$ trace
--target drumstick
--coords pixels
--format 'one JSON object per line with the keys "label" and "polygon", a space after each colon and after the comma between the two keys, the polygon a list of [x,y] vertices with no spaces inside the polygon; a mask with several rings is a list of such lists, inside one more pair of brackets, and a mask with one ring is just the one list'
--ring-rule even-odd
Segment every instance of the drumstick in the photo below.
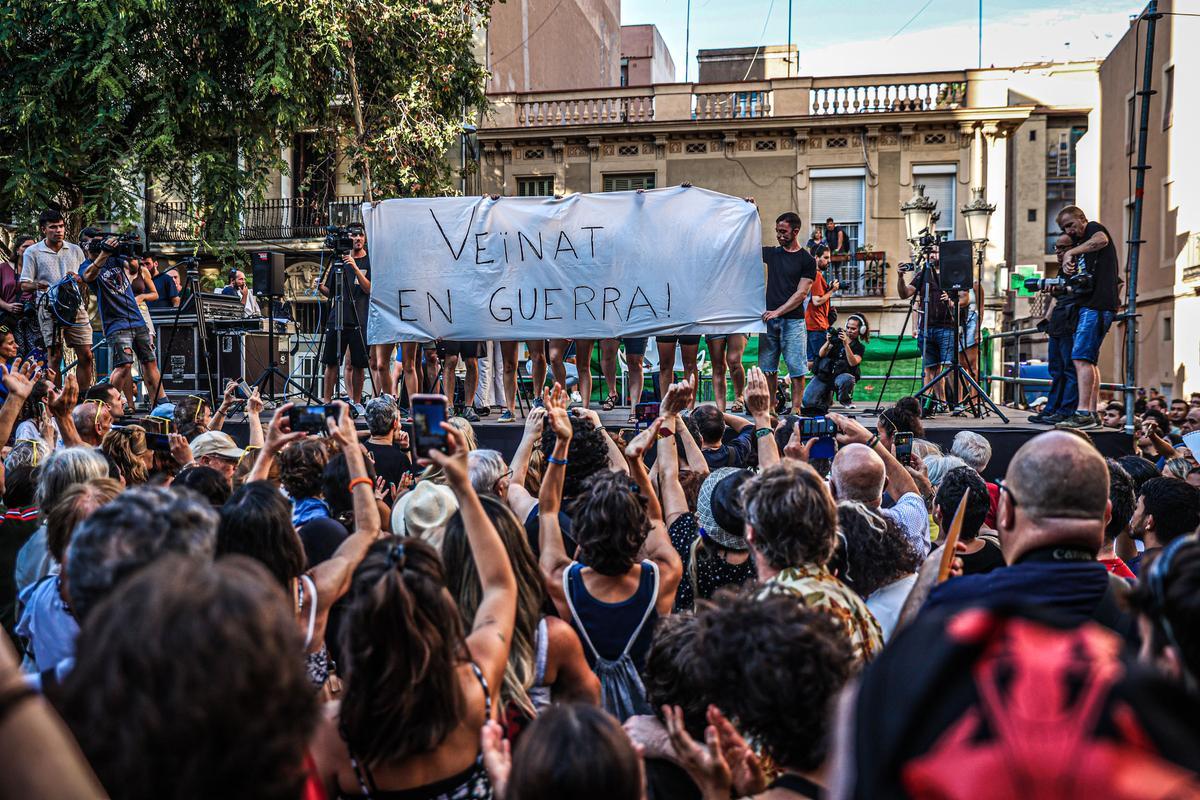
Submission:
{"label": "drumstick", "polygon": [[948,533],[942,546],[942,552],[940,562],[937,583],[944,582],[949,576],[953,559],[955,555],[955,549],[961,533],[969,492],[965,492],[956,511]]}

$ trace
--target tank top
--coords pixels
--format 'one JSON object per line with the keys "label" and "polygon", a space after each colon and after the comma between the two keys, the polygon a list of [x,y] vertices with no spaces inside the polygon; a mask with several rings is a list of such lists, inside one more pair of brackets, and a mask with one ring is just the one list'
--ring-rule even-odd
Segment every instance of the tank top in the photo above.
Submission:
{"label": "tank top", "polygon": [[[491,800],[493,796],[492,788],[483,763],[483,755],[481,749],[473,764],[465,770],[453,776],[422,786],[396,790],[379,790],[369,768],[365,763],[360,763],[352,752],[350,760],[361,790],[360,795],[353,795],[339,790],[339,800],[351,800],[355,797],[364,797],[370,800]],[[491,696],[487,681],[479,667],[471,661],[470,667],[481,685],[485,699],[485,717],[491,719]]]}
{"label": "tank top", "polygon": [[657,620],[655,605],[657,598],[657,569],[653,562],[644,560],[641,564],[641,572],[638,588],[631,597],[613,604],[596,599],[588,592],[582,576],[583,564],[575,561],[568,569],[566,581],[574,625],[584,641],[591,644],[584,652],[593,667],[596,655],[608,660],[618,660],[632,639],[629,655],[639,670],[643,667]]}

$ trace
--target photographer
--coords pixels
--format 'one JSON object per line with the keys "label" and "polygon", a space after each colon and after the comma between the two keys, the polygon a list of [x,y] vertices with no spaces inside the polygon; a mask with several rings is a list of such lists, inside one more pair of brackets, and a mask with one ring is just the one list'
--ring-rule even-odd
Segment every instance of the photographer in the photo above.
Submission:
{"label": "photographer", "polygon": [[86,257],[83,250],[77,245],[65,241],[66,223],[62,213],[54,209],[46,209],[39,217],[39,228],[44,238],[26,249],[22,258],[21,289],[36,293],[37,317],[48,356],[47,366],[54,370],[56,383],[60,381],[58,370],[62,355],[63,336],[75,352],[77,359],[77,379],[80,390],[86,390],[93,382],[94,362],[92,351],[92,329],[85,304],[78,307],[73,323],[65,324],[58,320],[52,309],[47,295],[50,288],[67,276],[76,276]]}
{"label": "photographer", "polygon": [[1063,234],[1070,237],[1072,244],[1062,255],[1063,273],[1069,277],[1085,276],[1077,286],[1076,301],[1079,307],[1071,356],[1078,380],[1079,404],[1076,412],[1057,426],[1079,430],[1100,428],[1101,423],[1097,410],[1099,400],[1100,376],[1097,364],[1101,345],[1115,317],[1119,304],[1118,284],[1119,280],[1116,248],[1106,227],[1097,222],[1089,222],[1081,209],[1070,205],[1056,216]]}
{"label": "photographer", "polygon": [[[370,363],[365,338],[369,298],[371,289],[369,256],[367,251],[365,230],[360,222],[347,226],[351,247],[349,252],[340,255],[340,263],[335,263],[328,271],[319,288],[324,297],[336,298],[329,311],[322,357],[324,367],[324,396],[327,402],[332,402],[337,387],[338,369],[347,350],[350,358],[350,380],[346,390],[354,404],[361,404],[364,371]],[[341,275],[340,291],[335,293],[334,286],[335,275]],[[339,310],[341,318],[340,329],[338,324]]]}
{"label": "photographer", "polygon": [[[88,250],[91,257],[80,265],[79,272],[84,282],[96,289],[97,303],[105,336],[109,345],[113,367],[109,381],[130,399],[135,397],[131,366],[136,356],[140,366],[144,385],[159,396],[149,399],[150,409],[166,397],[160,377],[152,335],[139,307],[139,303],[127,267],[129,260],[115,251],[119,241],[115,238],[109,238]],[[139,269],[142,282],[149,282],[149,274]]]}
{"label": "photographer", "polygon": [[860,365],[865,352],[865,342],[869,337],[868,328],[864,318],[856,313],[847,318],[844,331],[832,326],[827,332],[826,339],[819,351],[813,365],[813,376],[804,393],[802,403],[805,415],[823,415],[828,410],[835,392],[838,400],[844,407],[850,408],[854,386],[860,375]]}
{"label": "photographer", "polygon": [[[1070,418],[1078,407],[1079,396],[1077,375],[1071,360],[1078,309],[1075,299],[1069,290],[1056,294],[1055,304],[1047,318],[1045,328],[1048,338],[1048,353],[1047,358],[1051,384],[1046,405],[1042,412],[1029,418],[1029,422],[1035,424],[1056,424]],[[1061,270],[1065,253],[1072,245],[1070,237],[1064,234],[1056,240],[1055,251]]]}
{"label": "photographer", "polygon": [[[938,254],[935,247],[927,262],[914,273],[910,265],[900,265],[898,275],[898,292],[902,300],[917,296],[917,309],[924,321],[924,325],[917,323],[918,348],[921,352],[925,379],[927,383],[937,377],[940,371],[954,363],[957,358],[954,346],[954,329],[956,325],[955,301],[960,306],[966,306],[970,300],[966,292],[960,293],[954,298],[941,288],[939,271],[936,267]],[[938,400],[945,402],[948,382],[942,381],[931,387]],[[926,281],[929,285],[929,303],[926,307],[924,292]],[[911,283],[906,283],[904,276],[912,272]]]}

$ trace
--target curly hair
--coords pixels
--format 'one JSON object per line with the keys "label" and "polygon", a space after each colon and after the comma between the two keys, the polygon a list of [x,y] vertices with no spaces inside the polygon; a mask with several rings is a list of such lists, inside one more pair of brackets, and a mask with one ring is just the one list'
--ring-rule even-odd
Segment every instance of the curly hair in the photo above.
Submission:
{"label": "curly hair", "polygon": [[917,570],[921,562],[920,556],[895,523],[878,512],[857,501],[840,501],[837,506],[839,530],[845,542],[847,567],[840,579],[864,598],[877,590]]}
{"label": "curly hair", "polygon": [[966,543],[974,541],[985,521],[990,507],[990,498],[985,481],[972,467],[965,465],[955,467],[946,472],[939,482],[934,502],[940,510],[942,520],[948,529],[964,496],[969,497],[965,508],[960,540]]}
{"label": "curly hair", "polygon": [[920,403],[915,397],[907,396],[899,399],[891,408],[887,409],[880,414],[879,423],[887,428],[887,433],[894,435],[896,431],[912,432],[916,438],[925,438],[925,431],[921,417]]}
{"label": "curly hair", "polygon": [[[110,794],[136,800],[165,797],[294,798],[302,795],[305,748],[318,723],[318,708],[300,656],[304,644],[289,603],[262,568],[247,559],[231,558],[216,564],[172,554],[130,578],[94,610],[77,641],[75,666],[64,682],[61,711],[87,759]],[[215,675],[220,664],[237,665]]]}
{"label": "curly hair", "polygon": [[755,478],[744,483],[741,492],[746,521],[753,529],[752,547],[774,568],[781,569],[805,563],[825,565],[833,554],[837,517],[835,504],[826,482],[807,464],[791,460],[786,460],[763,471]]}
{"label": "curly hair", "polygon": [[647,514],[647,501],[631,483],[628,475],[604,469],[594,474],[588,479],[570,507],[572,524],[571,535],[578,544],[576,559],[602,575],[615,576],[625,574],[637,562],[637,555],[649,532],[651,524]]}
{"label": "curly hair", "polygon": [[845,632],[826,613],[797,604],[794,598],[774,597],[759,600],[722,593],[718,601],[700,610],[696,649],[705,654],[706,682],[722,695],[721,709],[733,719],[743,734],[759,743],[765,752],[783,769],[814,771],[826,761],[833,724],[833,703],[851,673],[852,654]]}
{"label": "curly hair", "polygon": [[281,451],[277,459],[280,466],[280,473],[282,485],[294,500],[320,496],[322,492],[322,473],[329,460],[329,452],[324,440],[316,437],[295,442]]}
{"label": "curly hair", "polygon": [[145,429],[137,425],[131,425],[121,428],[114,427],[104,435],[99,449],[116,466],[127,485],[131,486],[146,483],[150,474],[142,458],[148,449]]}
{"label": "curly hair", "polygon": [[374,765],[399,761],[434,749],[459,726],[467,710],[456,668],[469,658],[460,613],[448,594],[444,568],[435,548],[416,538],[391,537],[374,543],[354,574],[348,608],[340,631],[346,670],[346,684],[340,708],[340,730],[351,752],[367,764]]}
{"label": "curly hair", "polygon": [[685,727],[693,737],[703,737],[708,723],[706,717],[708,705],[716,700],[704,680],[706,655],[696,649],[699,617],[694,614],[674,614],[658,621],[641,674],[645,688],[647,701],[656,716],[664,722],[660,709],[664,706],[680,706],[684,713]]}
{"label": "curly hair", "polygon": [[[532,718],[537,713],[528,693],[536,677],[536,634],[545,598],[543,579],[522,525],[505,503],[494,496],[485,494],[479,497],[484,510],[501,537],[516,577],[518,593],[516,621],[507,665],[501,690],[501,698],[505,703],[514,705]],[[482,597],[482,589],[477,566],[470,548],[462,513],[458,510],[446,524],[441,552],[445,567],[448,588],[457,605],[464,629],[472,628]]]}
{"label": "curly hair", "polygon": [[592,705],[554,705],[542,713],[521,736],[513,756],[512,767],[505,796],[506,800],[639,800],[644,796],[641,759],[619,722],[603,710]]}
{"label": "curly hair", "polygon": [[[564,500],[576,497],[582,492],[588,479],[599,472],[608,470],[608,446],[605,440],[603,431],[596,429],[590,420],[572,416],[573,437],[569,446],[563,488],[563,496]],[[550,457],[556,442],[556,437],[550,425],[545,425],[542,435],[541,448],[544,457]]]}
{"label": "curly hair", "polygon": [[283,588],[290,589],[291,582],[304,571],[306,560],[303,545],[292,523],[291,506],[275,487],[263,480],[243,484],[221,508],[216,541],[217,555],[239,554],[248,556],[262,563]]}

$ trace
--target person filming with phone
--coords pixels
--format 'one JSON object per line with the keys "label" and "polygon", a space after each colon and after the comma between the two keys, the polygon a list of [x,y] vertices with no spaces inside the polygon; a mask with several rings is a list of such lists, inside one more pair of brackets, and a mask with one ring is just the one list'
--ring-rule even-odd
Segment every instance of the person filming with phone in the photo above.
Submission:
{"label": "person filming with phone", "polygon": [[865,340],[869,337],[868,327],[864,318],[854,313],[847,320],[844,328],[830,327],[826,333],[826,339],[813,361],[813,375],[803,395],[802,404],[805,415],[823,415],[830,407],[834,394],[844,408],[851,408],[853,389],[860,376],[860,365],[865,354]]}

